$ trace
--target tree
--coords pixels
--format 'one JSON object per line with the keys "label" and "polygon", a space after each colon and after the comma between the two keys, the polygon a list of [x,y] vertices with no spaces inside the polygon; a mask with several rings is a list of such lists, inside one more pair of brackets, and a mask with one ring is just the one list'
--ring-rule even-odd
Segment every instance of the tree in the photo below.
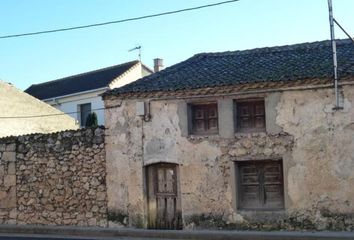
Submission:
{"label": "tree", "polygon": [[97,115],[95,112],[90,113],[87,117],[85,127],[94,127],[98,126]]}

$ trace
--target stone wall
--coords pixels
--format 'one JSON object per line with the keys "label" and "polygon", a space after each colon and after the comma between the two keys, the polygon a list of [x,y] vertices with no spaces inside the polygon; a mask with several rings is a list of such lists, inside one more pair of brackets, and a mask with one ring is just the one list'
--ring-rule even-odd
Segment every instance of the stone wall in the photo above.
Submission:
{"label": "stone wall", "polygon": [[16,223],[17,212],[16,207],[16,151],[16,146],[14,142],[15,138],[9,138],[0,143],[0,224],[12,224]]}
{"label": "stone wall", "polygon": [[0,169],[3,180],[0,185],[0,207],[4,223],[31,224],[56,225],[107,226],[106,168],[105,163],[104,129],[98,128],[94,129],[85,129],[48,134],[37,134],[10,138],[0,139],[1,164]]}
{"label": "stone wall", "polygon": [[[354,224],[354,143],[354,94],[354,87],[346,86],[343,91],[344,101],[344,109],[340,111],[333,111],[333,89],[303,90],[244,96],[242,98],[264,97],[266,104],[267,119],[270,126],[265,133],[241,134],[232,134],[230,138],[218,135],[210,136],[198,136],[186,135],[185,126],[187,125],[186,110],[187,103],[193,101],[203,101],[203,99],[171,100],[154,100],[150,102],[151,121],[146,122],[136,115],[136,100],[106,99],[106,106],[121,106],[106,111],[106,147],[108,212],[120,216],[116,221],[129,225],[147,227],[146,185],[145,168],[151,164],[164,162],[178,164],[179,172],[179,184],[184,228],[197,228],[282,229],[354,230]],[[282,159],[284,180],[284,196],[285,206],[283,210],[275,211],[238,211],[236,200],[237,196],[235,174],[235,161],[245,161],[253,159]],[[232,112],[232,104],[220,104],[226,97],[211,99],[218,101],[220,105],[230,106]],[[223,116],[233,116],[222,109]],[[227,130],[223,129],[222,133],[226,135]]]}

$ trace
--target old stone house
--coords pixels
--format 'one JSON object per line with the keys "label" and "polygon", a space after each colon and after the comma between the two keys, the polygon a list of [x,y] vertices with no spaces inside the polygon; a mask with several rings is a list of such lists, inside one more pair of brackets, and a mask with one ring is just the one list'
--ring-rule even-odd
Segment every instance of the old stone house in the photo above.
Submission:
{"label": "old stone house", "polygon": [[353,230],[354,216],[354,46],[350,41],[338,40],[339,91],[342,109],[334,109],[334,97],[331,43],[327,41],[241,51],[198,54],[182,62],[120,88],[109,91],[104,96],[106,111],[106,146],[108,211],[111,222],[153,228],[176,228],[213,227],[283,229],[330,229]]}

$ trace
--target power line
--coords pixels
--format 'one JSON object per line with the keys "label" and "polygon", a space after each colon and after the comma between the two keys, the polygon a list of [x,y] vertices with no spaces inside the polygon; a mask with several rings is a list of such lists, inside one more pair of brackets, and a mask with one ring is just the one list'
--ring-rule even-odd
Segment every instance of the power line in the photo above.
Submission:
{"label": "power line", "polygon": [[112,106],[114,107],[103,108],[99,108],[83,111],[65,112],[54,114],[35,115],[21,116],[14,116],[4,117],[0,116],[0,119],[22,119],[33,118],[48,117],[64,115],[68,115],[73,114],[84,112],[90,112],[97,111],[114,108],[119,107],[117,106]]}
{"label": "power line", "polygon": [[94,24],[84,25],[73,27],[64,28],[49,30],[35,32],[23,33],[19,34],[9,35],[0,36],[0,39],[11,38],[28,36],[35,35],[46,34],[58,32],[68,31],[87,28],[103,26],[104,25],[116,24],[125,22],[141,20],[142,19],[157,17],[161,16],[174,14],[189,11],[197,10],[199,9],[212,7],[220,5],[227,4],[239,1],[240,0],[229,0],[227,1],[219,2],[211,4],[194,7],[177,10],[165,12],[154,14],[137,17],[130,18],[126,19],[112,21],[99,23]]}

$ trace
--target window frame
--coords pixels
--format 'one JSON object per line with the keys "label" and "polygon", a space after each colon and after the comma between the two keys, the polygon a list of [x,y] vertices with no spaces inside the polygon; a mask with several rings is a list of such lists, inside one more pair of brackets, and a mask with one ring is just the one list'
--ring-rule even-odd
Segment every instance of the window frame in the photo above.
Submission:
{"label": "window frame", "polygon": [[[91,102],[87,102],[87,103],[78,104],[78,115],[79,117],[80,127],[85,127],[86,125],[87,118],[90,113],[92,113],[92,104]],[[86,119],[82,119],[83,114],[82,109],[82,108],[84,105],[88,105],[90,106],[90,110],[86,117]],[[84,120],[84,124],[83,122]]]}
{"label": "window frame", "polygon": [[[196,102],[188,103],[188,123],[189,135],[197,135],[201,136],[206,135],[217,135],[219,132],[219,121],[218,102],[216,101],[209,101],[207,102]],[[211,108],[211,106],[215,107],[215,109],[216,117],[209,117],[204,109],[204,119],[203,117],[204,125],[204,131],[197,131],[195,128],[196,125],[195,120],[196,122],[195,115],[195,109],[199,107],[202,108],[206,109]],[[205,127],[209,125],[209,119],[213,119],[212,118],[216,119],[216,129],[210,129],[209,127]]]}
{"label": "window frame", "polygon": [[[234,113],[234,125],[235,133],[251,133],[266,132],[266,112],[265,99],[263,98],[248,98],[246,99],[235,99],[234,101],[234,105],[233,109]],[[240,104],[253,104],[253,106],[255,106],[257,102],[262,102],[263,110],[263,115],[262,113],[263,119],[263,127],[261,128],[257,127],[259,128],[253,126],[249,128],[242,128],[240,127],[240,123],[239,108]],[[254,123],[256,115],[255,117],[254,108],[252,114],[252,119],[253,125],[255,125]]]}
{"label": "window frame", "polygon": [[[235,161],[235,177],[236,185],[235,183],[236,191],[235,190],[236,197],[236,209],[240,211],[281,211],[285,209],[285,185],[283,164],[283,160],[281,159],[264,159],[262,160],[249,160]],[[262,165],[271,164],[269,163],[278,163],[280,167],[280,175],[281,179],[280,181],[281,183],[279,187],[280,192],[281,196],[280,202],[281,206],[279,207],[271,207],[265,206],[265,202],[261,203],[256,207],[251,207],[243,206],[241,201],[242,199],[241,173],[240,166],[243,165],[249,164]],[[264,200],[262,201],[266,200],[260,196],[259,197],[259,201]],[[259,186],[265,185],[265,183],[264,182],[259,184]]]}

